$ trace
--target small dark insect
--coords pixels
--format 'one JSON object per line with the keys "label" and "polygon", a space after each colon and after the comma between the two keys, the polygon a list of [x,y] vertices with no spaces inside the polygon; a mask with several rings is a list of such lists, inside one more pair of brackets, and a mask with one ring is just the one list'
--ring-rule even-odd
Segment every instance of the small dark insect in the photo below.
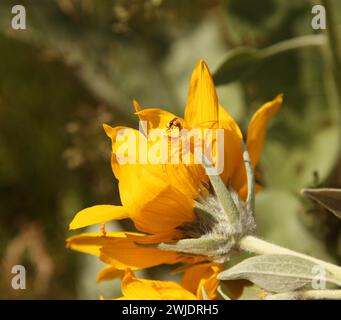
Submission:
{"label": "small dark insect", "polygon": [[182,126],[180,121],[176,118],[175,118],[171,120],[166,127],[167,129],[167,131],[169,131],[173,128],[176,127],[180,130],[182,130]]}

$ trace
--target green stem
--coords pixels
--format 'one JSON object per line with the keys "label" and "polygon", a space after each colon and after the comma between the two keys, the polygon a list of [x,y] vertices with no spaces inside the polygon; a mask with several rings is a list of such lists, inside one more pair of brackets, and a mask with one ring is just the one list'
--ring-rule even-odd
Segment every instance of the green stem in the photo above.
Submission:
{"label": "green stem", "polygon": [[[339,41],[337,33],[330,0],[323,0],[321,1],[324,6],[326,11],[326,17],[327,27],[326,32],[328,40],[328,50],[330,61],[326,61],[327,68],[331,70],[332,76],[334,80],[334,87],[327,89],[335,93],[335,101],[334,103],[338,106],[335,109],[337,122],[341,123],[341,69],[341,65],[340,48]],[[339,125],[339,129],[340,141],[341,139],[341,125]],[[339,154],[341,149],[339,145]]]}
{"label": "green stem", "polygon": [[328,271],[332,273],[334,277],[341,281],[341,267],[328,262],[300,253],[294,251],[265,241],[253,236],[245,236],[239,243],[240,248],[245,251],[250,252],[261,255],[276,254],[286,254],[295,256],[303,258],[311,261],[328,269]]}
{"label": "green stem", "polygon": [[304,48],[310,46],[321,46],[325,44],[326,42],[326,37],[323,35],[306,35],[308,36],[303,36],[279,42],[262,50],[265,51],[265,56],[268,57],[288,51],[300,49],[298,48]]}
{"label": "green stem", "polygon": [[341,101],[341,74],[340,76],[341,68],[340,50],[337,32],[335,27],[335,23],[332,11],[331,0],[322,0],[321,2],[324,6],[326,11],[326,15],[327,27],[326,32],[328,40],[328,47],[329,47],[333,65],[333,73],[336,84],[338,90],[339,102]]}

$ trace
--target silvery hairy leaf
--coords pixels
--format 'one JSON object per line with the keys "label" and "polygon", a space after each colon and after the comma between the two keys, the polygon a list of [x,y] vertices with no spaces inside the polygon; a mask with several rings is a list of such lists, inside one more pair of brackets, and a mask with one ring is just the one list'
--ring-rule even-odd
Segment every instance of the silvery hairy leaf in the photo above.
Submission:
{"label": "silvery hairy leaf", "polygon": [[[224,271],[217,276],[221,280],[225,280],[246,279],[266,290],[270,292],[274,292],[279,293],[284,292],[293,291],[313,283],[319,274],[316,271],[316,263],[307,259],[291,255],[277,254],[279,255],[262,255],[246,259],[240,263],[227,270]],[[332,278],[331,274],[321,266],[325,278],[323,279],[326,283],[330,283],[340,285],[337,279]]]}
{"label": "silvery hairy leaf", "polygon": [[197,150],[197,155],[199,159],[201,159],[203,165],[209,178],[214,191],[219,201],[221,206],[225,212],[227,217],[229,217],[231,224],[239,220],[239,216],[240,214],[236,205],[231,195],[230,190],[226,186],[222,180],[220,176],[216,171],[211,161],[203,154]]}

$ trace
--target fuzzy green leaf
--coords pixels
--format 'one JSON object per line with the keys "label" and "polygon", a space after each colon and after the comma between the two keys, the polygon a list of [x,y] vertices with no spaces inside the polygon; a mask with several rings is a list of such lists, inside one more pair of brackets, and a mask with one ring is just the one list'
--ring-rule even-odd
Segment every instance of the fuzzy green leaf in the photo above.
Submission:
{"label": "fuzzy green leaf", "polygon": [[[296,290],[305,286],[312,282],[316,277],[316,273],[312,270],[316,265],[316,263],[300,257],[289,255],[262,255],[247,259],[218,275],[219,280],[226,280],[245,279],[249,280],[267,291],[279,293]],[[325,279],[326,283],[330,283],[340,285],[340,284],[337,280],[332,278],[330,273],[325,269]]]}
{"label": "fuzzy green leaf", "polygon": [[210,180],[212,186],[221,206],[229,219],[231,224],[237,223],[240,217],[240,213],[231,195],[231,191],[225,185],[220,176],[216,171],[211,161],[203,154],[197,150],[197,154],[198,158],[202,160],[202,163]]}

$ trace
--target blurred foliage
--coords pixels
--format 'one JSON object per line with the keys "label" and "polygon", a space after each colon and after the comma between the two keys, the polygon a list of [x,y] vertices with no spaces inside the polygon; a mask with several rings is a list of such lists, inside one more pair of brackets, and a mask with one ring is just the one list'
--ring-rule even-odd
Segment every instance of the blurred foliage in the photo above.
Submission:
{"label": "blurred foliage", "polygon": [[[98,298],[99,292],[111,297],[118,288],[117,283],[111,282],[102,287],[105,292],[96,289],[95,278],[101,264],[64,249],[68,223],[78,210],[96,203],[119,203],[117,187],[110,168],[110,144],[102,131],[102,123],[134,125],[138,124],[133,114],[132,99],[136,98],[144,106],[162,107],[182,115],[191,71],[198,59],[204,58],[213,72],[220,70],[216,76],[221,104],[237,119],[244,131],[251,116],[256,109],[279,93],[283,93],[285,98],[283,109],[270,128],[260,168],[264,187],[257,200],[259,234],[265,238],[312,255],[341,262],[340,224],[335,218],[302,198],[298,192],[305,187],[341,187],[339,104],[335,96],[328,59],[324,48],[316,46],[291,50],[268,57],[251,72],[244,71],[253,63],[252,55],[285,40],[318,33],[311,28],[311,1],[261,0],[202,0],[192,1],[170,0],[21,0],[27,11],[27,31],[11,30],[11,8],[17,1],[1,0],[0,5],[0,138],[0,253],[1,258],[0,298]],[[14,262],[26,264],[28,276],[27,291],[10,290],[10,267]],[[221,67],[235,52],[244,53],[244,60],[236,55],[233,65],[222,71]],[[341,3],[333,0],[337,23],[341,22]],[[159,268],[152,268],[147,275],[162,278]],[[121,228],[118,223],[111,228]]]}

